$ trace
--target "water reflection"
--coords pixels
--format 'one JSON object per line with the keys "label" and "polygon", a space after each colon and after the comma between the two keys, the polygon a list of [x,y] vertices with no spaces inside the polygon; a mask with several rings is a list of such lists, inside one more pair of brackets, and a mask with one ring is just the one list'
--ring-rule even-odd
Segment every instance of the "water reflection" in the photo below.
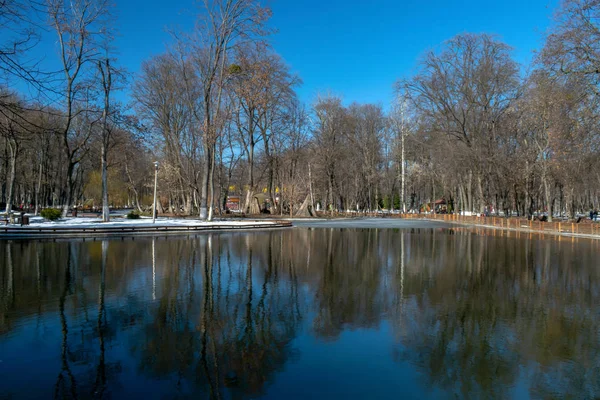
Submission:
{"label": "water reflection", "polygon": [[[0,392],[17,397],[94,398],[138,396],[228,398],[277,397],[278,383],[294,378],[311,382],[315,373],[314,357],[324,363],[337,356],[346,368],[359,371],[364,388],[384,374],[401,378],[411,376],[411,394],[418,397],[505,398],[519,396],[592,398],[600,394],[600,316],[596,306],[600,297],[598,261],[600,242],[531,237],[498,231],[395,229],[303,229],[257,233],[205,235],[189,238],[143,238],[120,240],[47,242],[0,242],[0,257],[7,261],[0,268]],[[365,345],[366,331],[386,346],[387,361],[355,357]],[[341,355],[327,352],[350,337],[352,342]],[[328,397],[317,384],[306,389],[312,397]],[[331,383],[343,372],[329,370]],[[388,396],[397,393],[390,383]]]}

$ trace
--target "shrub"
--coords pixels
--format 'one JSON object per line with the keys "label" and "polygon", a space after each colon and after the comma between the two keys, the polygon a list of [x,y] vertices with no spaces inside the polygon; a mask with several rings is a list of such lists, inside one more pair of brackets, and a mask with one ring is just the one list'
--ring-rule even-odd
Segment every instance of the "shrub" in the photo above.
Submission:
{"label": "shrub", "polygon": [[140,214],[139,213],[135,211],[132,211],[127,214],[127,219],[138,219],[140,218]]}
{"label": "shrub", "polygon": [[392,203],[391,199],[389,195],[385,195],[381,201],[380,199],[380,207],[384,208],[382,209],[390,210],[392,205]]}
{"label": "shrub", "polygon": [[60,209],[51,208],[48,208],[41,210],[40,214],[44,219],[52,221],[58,220],[61,216],[62,213]]}

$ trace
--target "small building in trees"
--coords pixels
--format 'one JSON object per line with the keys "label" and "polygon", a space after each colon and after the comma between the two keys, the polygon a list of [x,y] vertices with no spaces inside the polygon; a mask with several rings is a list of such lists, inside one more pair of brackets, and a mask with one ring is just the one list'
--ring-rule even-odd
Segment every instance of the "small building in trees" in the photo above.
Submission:
{"label": "small building in trees", "polygon": [[240,197],[238,196],[229,196],[227,197],[226,206],[227,210],[232,211],[240,211]]}
{"label": "small building in trees", "polygon": [[430,202],[426,203],[421,207],[421,211],[428,212],[430,212],[435,209],[435,213],[437,213],[444,214],[448,212],[448,206],[446,200],[442,198],[442,199],[435,200],[434,202]]}

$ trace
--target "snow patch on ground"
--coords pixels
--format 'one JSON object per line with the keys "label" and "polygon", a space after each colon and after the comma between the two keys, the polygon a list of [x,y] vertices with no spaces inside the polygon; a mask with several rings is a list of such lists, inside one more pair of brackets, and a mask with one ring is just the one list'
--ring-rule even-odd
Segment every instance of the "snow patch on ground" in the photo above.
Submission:
{"label": "snow patch on ground", "polygon": [[[82,228],[105,227],[134,227],[153,226],[157,227],[168,226],[233,226],[258,225],[267,225],[274,224],[276,221],[236,220],[215,220],[208,222],[195,219],[157,218],[153,225],[152,218],[146,217],[142,217],[138,220],[122,218],[114,218],[109,222],[103,222],[98,218],[65,218],[55,221],[47,221],[40,217],[31,216],[30,219],[30,227],[71,227]],[[8,225],[14,227],[20,225]]]}

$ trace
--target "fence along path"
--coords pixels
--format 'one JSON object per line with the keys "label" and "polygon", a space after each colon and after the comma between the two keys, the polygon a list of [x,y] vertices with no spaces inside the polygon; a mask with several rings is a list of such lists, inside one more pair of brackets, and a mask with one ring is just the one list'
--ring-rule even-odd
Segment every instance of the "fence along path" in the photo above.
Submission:
{"label": "fence along path", "polygon": [[452,223],[509,229],[529,230],[534,232],[547,233],[562,233],[578,235],[589,235],[600,236],[600,223],[592,222],[584,218],[578,223],[570,221],[552,222],[533,221],[523,218],[508,217],[510,218],[501,217],[465,216],[457,214],[425,214],[419,213],[395,214],[387,212],[349,212],[345,213],[341,212],[320,212],[318,216],[327,217],[336,217],[341,218],[348,217],[371,218],[375,217],[386,218],[419,219],[425,219],[441,221]]}
{"label": "fence along path", "polygon": [[470,216],[466,216],[455,214],[400,214],[400,218],[413,219],[430,219],[454,223],[486,226],[509,229],[526,229],[537,232],[546,233],[564,233],[582,235],[600,235],[600,223],[595,223],[587,220],[583,220],[579,223],[569,221],[553,222],[532,221],[524,218],[515,218]]}

